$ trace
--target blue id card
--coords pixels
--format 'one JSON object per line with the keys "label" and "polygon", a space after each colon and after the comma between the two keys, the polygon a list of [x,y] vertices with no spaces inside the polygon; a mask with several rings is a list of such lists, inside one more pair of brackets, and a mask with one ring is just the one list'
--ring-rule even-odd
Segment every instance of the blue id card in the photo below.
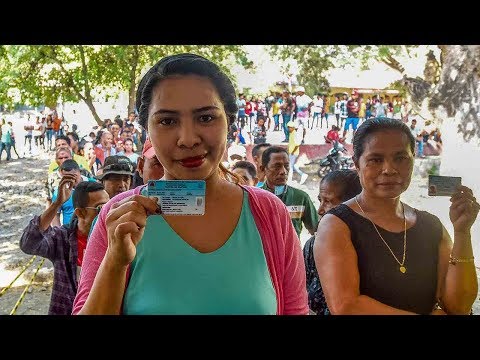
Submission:
{"label": "blue id card", "polygon": [[163,214],[168,215],[205,215],[205,202],[206,184],[204,180],[156,180],[154,181],[149,181],[147,185],[147,197],[157,197]]}

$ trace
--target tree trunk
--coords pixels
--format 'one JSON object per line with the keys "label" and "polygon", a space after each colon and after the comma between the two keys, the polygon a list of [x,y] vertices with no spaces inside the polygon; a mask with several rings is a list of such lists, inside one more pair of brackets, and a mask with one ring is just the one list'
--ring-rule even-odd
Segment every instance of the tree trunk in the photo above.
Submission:
{"label": "tree trunk", "polygon": [[127,114],[129,114],[131,112],[135,111],[136,90],[136,84],[135,80],[133,80],[130,85],[129,92],[129,102],[127,112],[128,110]]}
{"label": "tree trunk", "polygon": [[139,58],[140,55],[138,49],[138,45],[134,45],[133,48],[133,54],[132,59],[130,64],[131,68],[130,75],[129,100],[128,108],[127,110],[127,114],[134,111],[135,110],[135,106],[137,81],[137,70]]}
{"label": "tree trunk", "polygon": [[88,99],[84,99],[84,101],[87,105],[89,109],[93,115],[95,120],[100,127],[103,125],[103,120],[101,119],[96,111],[95,106],[94,106],[92,101]]}
{"label": "tree trunk", "polygon": [[[480,167],[480,46],[454,45],[440,46],[442,68],[439,82],[429,96],[428,106],[433,118],[437,119],[441,125],[443,144],[442,158],[440,171],[441,175],[456,176],[462,176],[462,184],[472,188],[475,196],[480,199],[480,183],[479,179]],[[472,229],[472,243],[474,251],[476,265],[480,267],[480,244],[478,240],[480,232],[480,222],[478,218]]]}

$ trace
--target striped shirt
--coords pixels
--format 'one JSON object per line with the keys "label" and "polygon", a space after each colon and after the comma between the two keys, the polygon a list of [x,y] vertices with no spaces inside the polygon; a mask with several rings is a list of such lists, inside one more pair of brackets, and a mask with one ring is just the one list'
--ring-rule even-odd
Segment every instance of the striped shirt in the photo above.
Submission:
{"label": "striped shirt", "polygon": [[41,231],[40,226],[40,216],[35,216],[29,223],[25,229],[20,240],[20,249],[27,254],[40,256],[51,260],[54,266],[54,278],[51,298],[48,315],[70,315],[72,312],[73,302],[78,288],[77,277],[77,266],[78,248],[76,232],[77,228],[77,218],[73,219],[71,224],[53,227],[49,226],[45,231]]}

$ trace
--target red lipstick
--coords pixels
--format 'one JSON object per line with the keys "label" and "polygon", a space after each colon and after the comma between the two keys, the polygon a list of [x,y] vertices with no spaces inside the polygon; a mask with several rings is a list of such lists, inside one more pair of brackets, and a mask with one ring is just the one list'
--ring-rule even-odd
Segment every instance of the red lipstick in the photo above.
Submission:
{"label": "red lipstick", "polygon": [[204,155],[201,156],[191,157],[180,160],[181,165],[188,168],[195,168],[200,166],[203,164],[205,157]]}

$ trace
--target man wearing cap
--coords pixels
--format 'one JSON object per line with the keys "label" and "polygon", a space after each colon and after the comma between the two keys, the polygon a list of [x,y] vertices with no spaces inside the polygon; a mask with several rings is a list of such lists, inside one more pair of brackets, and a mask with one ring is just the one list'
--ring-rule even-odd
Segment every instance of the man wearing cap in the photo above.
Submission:
{"label": "man wearing cap", "polygon": [[346,120],[343,134],[343,138],[345,138],[346,134],[349,129],[349,128],[351,124],[353,129],[353,133],[352,137],[354,136],[359,122],[359,112],[360,108],[358,100],[358,94],[355,90],[351,95],[352,95],[350,99],[347,102],[347,118]]}
{"label": "man wearing cap", "polygon": [[303,86],[298,86],[296,90],[297,90],[297,95],[295,101],[297,109],[297,127],[298,129],[301,125],[303,129],[303,134],[301,143],[303,144],[305,139],[306,131],[309,125],[309,111],[310,107],[313,103],[313,100],[309,96],[305,94],[305,90]]}
{"label": "man wearing cap", "polygon": [[132,182],[134,171],[134,167],[131,161],[125,156],[110,156],[105,159],[101,174],[97,176],[97,179],[101,181],[110,197],[111,198],[130,189]]}

